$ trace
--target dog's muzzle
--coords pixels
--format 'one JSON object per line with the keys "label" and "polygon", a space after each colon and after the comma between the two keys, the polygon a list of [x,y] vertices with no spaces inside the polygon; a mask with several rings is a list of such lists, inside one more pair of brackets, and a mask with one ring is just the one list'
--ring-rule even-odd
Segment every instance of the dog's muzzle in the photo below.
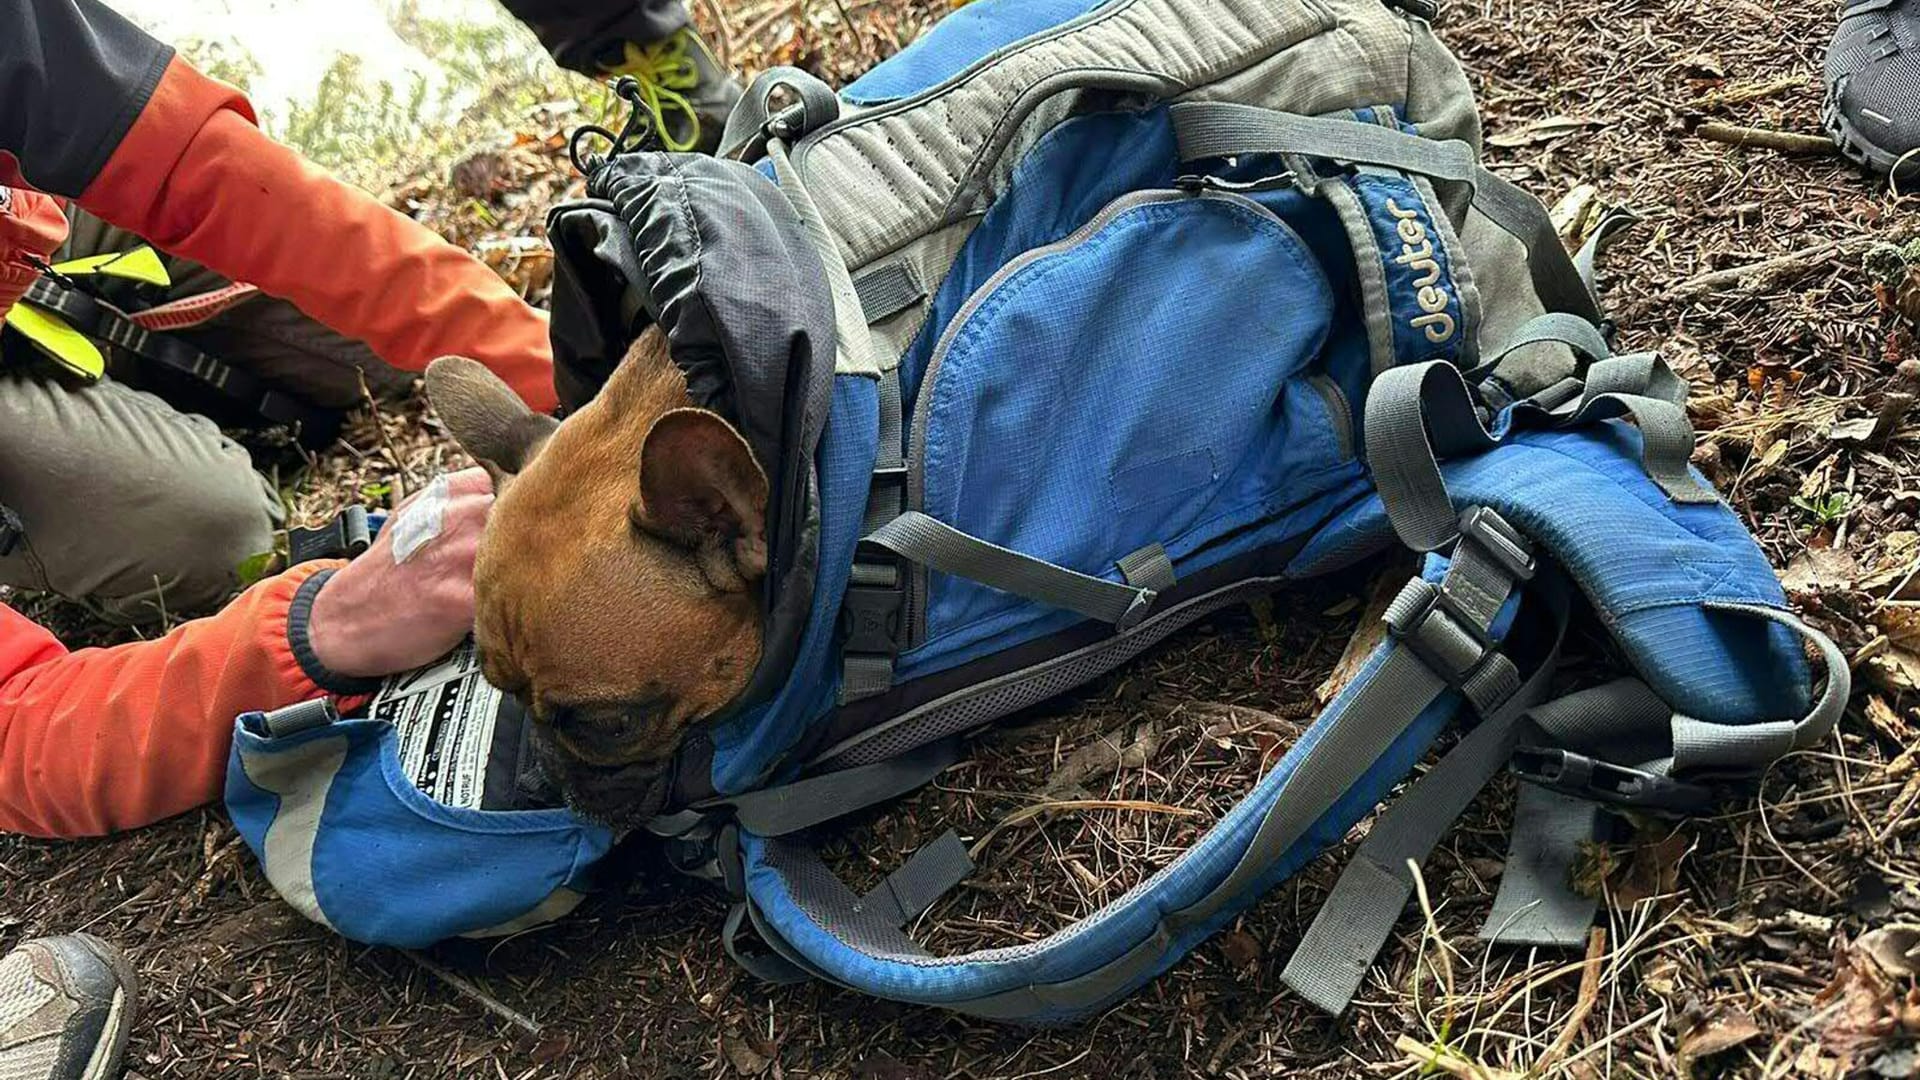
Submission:
{"label": "dog's muzzle", "polygon": [[671,761],[643,762],[614,767],[587,764],[560,753],[550,733],[536,730],[530,740],[536,763],[545,777],[556,786],[569,809],[584,819],[618,830],[636,829],[657,816],[665,806],[672,788]]}

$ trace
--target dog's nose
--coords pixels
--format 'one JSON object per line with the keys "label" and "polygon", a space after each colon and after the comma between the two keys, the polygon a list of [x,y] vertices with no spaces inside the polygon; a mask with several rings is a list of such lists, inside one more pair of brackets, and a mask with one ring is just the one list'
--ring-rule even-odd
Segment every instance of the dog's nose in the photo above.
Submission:
{"label": "dog's nose", "polygon": [[657,757],[647,743],[649,734],[655,731],[668,709],[667,699],[650,699],[616,705],[583,707],[555,707],[547,710],[546,719],[562,749],[589,764],[600,766],[622,766]]}

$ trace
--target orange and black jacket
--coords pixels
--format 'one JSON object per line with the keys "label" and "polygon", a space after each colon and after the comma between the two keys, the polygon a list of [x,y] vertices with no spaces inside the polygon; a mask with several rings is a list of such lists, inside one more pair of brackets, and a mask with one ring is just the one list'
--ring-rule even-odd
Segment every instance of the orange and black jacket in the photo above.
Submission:
{"label": "orange and black jacket", "polygon": [[[546,321],[485,267],[423,227],[331,176],[261,133],[242,94],[203,74],[97,0],[0,0],[0,315],[16,301],[66,234],[59,200],[67,199],[171,252],[285,299],[399,367],[418,370],[436,356],[455,352],[482,360],[541,411],[554,406]],[[233,717],[243,710],[274,707],[353,687],[323,671],[304,647],[304,614],[325,564],[308,564],[255,586],[218,615],[180,626],[158,640],[68,653],[50,633],[0,604],[0,830],[69,838],[142,825],[210,801],[220,792]]]}

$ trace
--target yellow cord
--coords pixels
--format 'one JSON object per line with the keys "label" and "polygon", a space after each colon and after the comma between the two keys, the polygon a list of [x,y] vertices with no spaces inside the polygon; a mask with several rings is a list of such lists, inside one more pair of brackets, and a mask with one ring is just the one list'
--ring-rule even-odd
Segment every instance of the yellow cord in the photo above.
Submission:
{"label": "yellow cord", "polygon": [[[642,46],[631,42],[625,43],[623,56],[618,63],[607,67],[608,74],[631,76],[636,80],[663,146],[670,151],[687,152],[699,145],[700,117],[685,92],[695,89],[699,82],[699,68],[689,46],[689,31],[682,30],[664,40]],[[677,137],[666,117],[669,110],[678,111],[686,117],[688,135],[684,138]]]}

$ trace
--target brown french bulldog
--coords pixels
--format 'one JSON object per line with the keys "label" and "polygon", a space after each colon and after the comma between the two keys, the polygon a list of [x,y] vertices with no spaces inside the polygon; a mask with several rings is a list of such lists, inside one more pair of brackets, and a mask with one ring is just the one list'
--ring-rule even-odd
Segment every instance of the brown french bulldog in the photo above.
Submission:
{"label": "brown french bulldog", "polygon": [[720,415],[694,406],[660,332],[652,328],[635,342],[600,394],[562,423],[529,410],[499,378],[475,361],[451,356],[433,362],[425,376],[430,400],[460,445],[493,472],[497,497],[475,561],[476,638],[488,682],[519,698],[534,724],[532,743],[544,768],[576,813],[617,826],[638,825],[657,810],[671,780],[665,769],[689,726],[723,708],[742,690],[759,658],[763,614],[757,586],[765,572],[768,481],[742,436]]}

